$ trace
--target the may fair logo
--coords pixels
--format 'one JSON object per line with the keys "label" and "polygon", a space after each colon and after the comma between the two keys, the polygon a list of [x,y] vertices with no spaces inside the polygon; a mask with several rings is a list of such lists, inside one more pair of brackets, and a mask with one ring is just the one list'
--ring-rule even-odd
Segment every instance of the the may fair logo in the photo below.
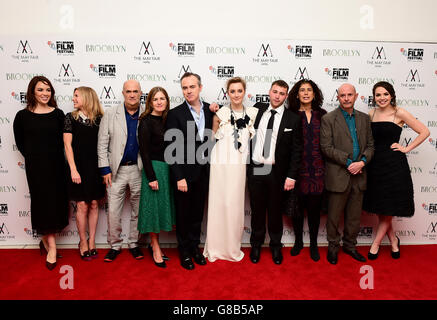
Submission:
{"label": "the may fair logo", "polygon": [[270,98],[268,94],[259,94],[251,95],[253,94],[248,94],[248,97],[251,102],[256,103],[260,102],[263,103],[268,103],[270,102]]}
{"label": "the may fair logo", "polygon": [[428,240],[435,241],[437,238],[437,221],[433,221],[427,226],[426,231],[426,233],[424,233],[423,232],[422,237]]}
{"label": "the may fair logo", "polygon": [[234,77],[235,71],[235,67],[233,66],[216,66],[218,67],[209,66],[209,70],[215,75],[217,76],[217,79],[226,79]]}
{"label": "the may fair logo", "polygon": [[155,51],[150,41],[146,43],[144,40],[141,44],[137,55],[134,56],[134,61],[138,61],[143,63],[145,64],[149,64],[153,62],[154,61],[160,61],[160,57],[156,55]]}
{"label": "the may fair logo", "polygon": [[98,74],[100,78],[115,78],[116,76],[116,65],[114,64],[101,64],[97,65],[91,64],[90,65],[91,70]]}
{"label": "the may fair logo", "polygon": [[103,86],[102,90],[100,92],[99,99],[103,107],[111,107],[115,105],[119,105],[123,102],[117,98],[112,87],[113,86]]}
{"label": "the may fair logo", "polygon": [[376,46],[374,50],[370,60],[367,60],[367,64],[370,65],[372,65],[378,68],[384,66],[390,65],[391,63],[391,61],[387,59],[387,56],[385,50],[383,46],[379,47],[380,46]]}
{"label": "the may fair logo", "polygon": [[424,53],[424,49],[420,48],[410,48],[406,49],[402,48],[400,50],[402,55],[406,57],[408,61],[413,62],[423,62]]}
{"label": "the may fair logo", "polygon": [[420,75],[417,69],[410,69],[407,75],[406,80],[404,83],[400,83],[401,86],[410,90],[414,90],[418,88],[424,88],[425,86],[426,85],[422,82],[421,81]]}
{"label": "the may fair logo", "polygon": [[72,41],[58,41],[52,42],[54,41],[48,41],[47,43],[49,47],[53,50],[57,52],[58,55],[66,56],[70,56],[74,55],[74,49],[75,51],[74,42]]}
{"label": "the may fair logo", "polygon": [[325,106],[328,108],[333,109],[339,106],[338,97],[338,89],[336,89],[331,96],[330,100],[326,101]]}
{"label": "the may fair logo", "polygon": [[0,173],[3,174],[7,174],[8,172],[8,171],[2,164],[1,162],[0,164]]}
{"label": "the may fair logo", "polygon": [[363,103],[367,105],[368,108],[372,108],[373,106],[373,96],[367,96],[369,97],[362,96],[360,97]]}
{"label": "the may fair logo", "polygon": [[12,58],[20,61],[24,63],[25,63],[39,59],[38,55],[35,54],[28,40],[19,40],[18,46],[16,52],[16,54],[12,55]]}
{"label": "the may fair logo", "polygon": [[221,88],[217,96],[216,103],[221,105],[229,103],[228,102],[228,98],[226,90],[223,88]]}
{"label": "the may fair logo", "polygon": [[53,79],[55,81],[54,82],[68,86],[72,84],[78,85],[77,84],[81,81],[76,76],[70,64],[66,64],[62,63],[59,68],[58,77]]}
{"label": "the may fair logo", "polygon": [[311,45],[297,45],[294,47],[290,45],[288,45],[287,48],[290,53],[297,59],[311,59],[313,50]]}
{"label": "the may fair logo", "polygon": [[433,203],[425,204],[427,203],[422,203],[422,208],[430,215],[437,214],[437,203]]}
{"label": "the may fair logo", "polygon": [[336,68],[328,69],[330,68],[325,68],[324,70],[326,74],[327,74],[331,77],[333,81],[340,81],[345,82],[348,80],[349,76],[349,68]]}
{"label": "the may fair logo", "polygon": [[182,65],[180,69],[178,71],[176,79],[173,80],[174,83],[179,84],[180,84],[180,80],[183,75],[188,72],[191,73],[192,73],[192,70],[190,66],[188,65]]}
{"label": "the may fair logo", "polygon": [[273,52],[269,43],[262,43],[259,48],[258,52],[255,58],[252,59],[253,62],[258,64],[267,66],[270,64],[274,63],[278,63],[278,59],[274,57]]}
{"label": "the may fair logo", "polygon": [[195,55],[195,44],[193,43],[181,43],[173,44],[175,43],[170,43],[169,46],[174,52],[176,52],[179,57],[194,57]]}
{"label": "the may fair logo", "polygon": [[430,175],[437,176],[437,162],[436,162],[429,172]]}
{"label": "the may fair logo", "polygon": [[16,101],[20,102],[22,106],[25,106],[27,104],[26,93],[27,92],[15,92],[15,91],[11,93],[11,95]]}

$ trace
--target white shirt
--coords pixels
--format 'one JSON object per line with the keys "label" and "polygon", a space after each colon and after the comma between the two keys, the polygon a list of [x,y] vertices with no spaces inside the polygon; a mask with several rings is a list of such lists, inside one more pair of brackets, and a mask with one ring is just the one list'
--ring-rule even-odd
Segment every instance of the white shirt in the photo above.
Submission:
{"label": "white shirt", "polygon": [[260,121],[256,135],[256,141],[254,151],[252,156],[252,160],[256,163],[272,165],[275,164],[275,154],[276,144],[279,128],[282,118],[284,111],[284,105],[282,105],[273,110],[277,112],[274,116],[275,117],[273,125],[272,139],[271,140],[269,157],[265,159],[263,156],[263,150],[266,133],[268,122],[272,114],[270,110],[274,109],[270,105],[267,109],[263,114]]}

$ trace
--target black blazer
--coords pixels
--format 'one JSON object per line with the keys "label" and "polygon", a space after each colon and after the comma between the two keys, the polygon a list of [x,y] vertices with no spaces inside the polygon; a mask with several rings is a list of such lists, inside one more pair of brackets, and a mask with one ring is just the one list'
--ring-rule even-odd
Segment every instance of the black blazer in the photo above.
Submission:
{"label": "black blazer", "polygon": [[[176,157],[176,150],[181,151],[183,150],[183,157],[177,158],[176,163],[169,163],[170,169],[172,174],[172,178],[176,181],[185,179],[189,182],[196,181],[200,174],[206,174],[201,172],[204,167],[209,168],[208,161],[205,163],[200,163],[196,157],[198,148],[204,143],[208,143],[212,141],[211,132],[214,113],[209,110],[209,103],[203,102],[203,109],[205,117],[205,126],[204,139],[203,143],[198,135],[198,130],[193,117],[186,102],[185,102],[180,105],[170,110],[167,116],[166,126],[167,134],[169,129],[178,129],[183,135],[183,139],[177,139],[174,136],[171,141],[167,141],[167,152],[171,148],[173,157]],[[189,132],[189,128],[194,126],[195,132]],[[206,157],[209,156],[208,152],[205,152]],[[187,159],[192,160],[189,164]],[[196,137],[195,142],[193,137]]]}
{"label": "black blazer", "polygon": [[[284,181],[288,177],[297,180],[301,163],[302,155],[303,143],[301,121],[300,117],[287,108],[284,108],[284,111],[279,128],[275,152],[275,170],[278,178]],[[257,130],[262,116],[269,106],[269,104],[259,102],[253,106],[258,108],[258,113],[254,125]],[[250,162],[253,166],[252,154],[256,141],[256,135],[254,141],[251,145]]]}

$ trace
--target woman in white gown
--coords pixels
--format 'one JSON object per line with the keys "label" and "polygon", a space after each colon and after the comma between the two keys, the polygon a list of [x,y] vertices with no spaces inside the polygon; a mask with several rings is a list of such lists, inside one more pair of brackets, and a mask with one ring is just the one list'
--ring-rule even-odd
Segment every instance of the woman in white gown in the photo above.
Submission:
{"label": "woman in white gown", "polygon": [[247,107],[242,104],[246,90],[246,82],[237,76],[228,80],[227,85],[227,93],[231,103],[222,107],[216,114],[213,121],[213,130],[218,141],[213,148],[211,155],[208,207],[207,230],[206,240],[203,254],[211,263],[218,259],[233,261],[239,261],[245,256],[241,249],[241,240],[244,228],[244,211],[246,176],[246,164],[248,159],[250,138],[255,134],[254,123],[258,109],[253,107]]}

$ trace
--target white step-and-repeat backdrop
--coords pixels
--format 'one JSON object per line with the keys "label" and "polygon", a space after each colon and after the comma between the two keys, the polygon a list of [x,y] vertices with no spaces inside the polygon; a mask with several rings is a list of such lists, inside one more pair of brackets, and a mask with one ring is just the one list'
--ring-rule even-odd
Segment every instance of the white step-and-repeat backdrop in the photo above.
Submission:
{"label": "white step-and-repeat backdrop", "polygon": [[[278,40],[221,40],[129,38],[73,38],[21,36],[22,37],[0,37],[0,246],[34,244],[38,241],[32,237],[30,217],[30,197],[24,171],[25,163],[15,144],[12,127],[15,114],[25,106],[25,94],[29,80],[36,75],[45,75],[53,82],[59,107],[66,113],[73,110],[72,97],[73,89],[78,86],[89,86],[95,89],[103,106],[107,108],[122,103],[122,83],[128,79],[137,79],[143,88],[142,104],[147,93],[153,86],[163,86],[170,94],[172,108],[183,101],[179,80],[183,72],[190,71],[201,75],[203,84],[202,99],[208,102],[226,103],[227,99],[224,86],[228,77],[241,76],[247,81],[246,105],[260,101],[267,102],[271,82],[280,78],[292,85],[302,78],[310,78],[320,86],[324,95],[324,108],[330,111],[338,106],[336,91],[341,84],[347,82],[354,84],[359,94],[356,108],[367,113],[372,105],[372,85],[382,79],[393,84],[397,95],[397,104],[407,110],[430,128],[431,136],[422,145],[407,155],[414,183],[416,210],[413,218],[393,218],[394,227],[403,244],[436,243],[437,227],[437,44],[334,41]],[[376,231],[377,218],[363,213],[358,243],[370,243]],[[70,225],[57,236],[60,244],[79,243],[75,217],[75,203],[71,203]],[[105,245],[107,236],[106,211],[105,206],[100,209],[97,242]],[[284,244],[295,242],[290,220],[284,216],[285,225],[283,239]],[[250,207],[246,200],[246,217],[243,243],[249,243],[250,231]],[[414,139],[417,133],[405,126],[401,138],[401,144],[406,145]],[[326,243],[326,217],[322,216],[319,237],[320,243]],[[161,242],[171,244],[176,243],[174,232],[161,234]],[[123,229],[128,230],[130,204],[126,203],[123,218]],[[307,225],[305,227],[305,241],[309,241]],[[125,239],[128,232],[122,231]]]}

